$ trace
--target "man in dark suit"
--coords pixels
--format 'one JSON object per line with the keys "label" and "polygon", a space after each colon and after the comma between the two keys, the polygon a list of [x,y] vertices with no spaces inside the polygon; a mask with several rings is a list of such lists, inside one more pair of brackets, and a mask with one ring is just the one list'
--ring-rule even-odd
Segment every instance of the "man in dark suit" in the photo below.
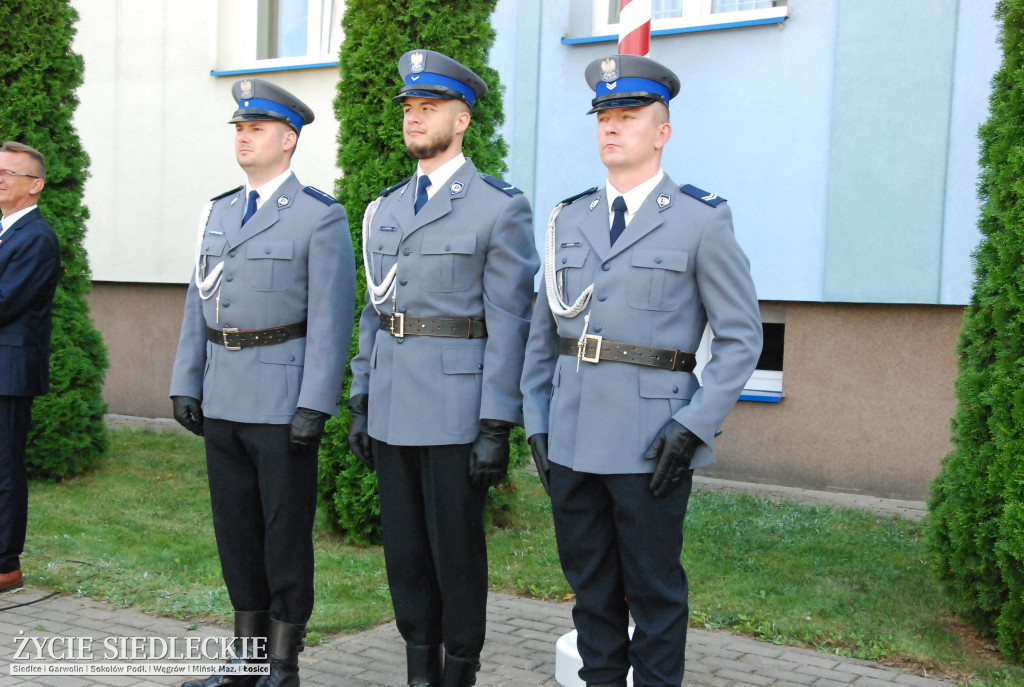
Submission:
{"label": "man in dark suit", "polygon": [[49,391],[49,364],[52,304],[60,273],[60,246],[56,235],[36,206],[45,182],[45,160],[42,154],[30,147],[16,142],[6,142],[0,148],[0,315],[0,592],[22,587],[20,556],[23,551],[26,533],[28,493],[25,454],[33,398]]}

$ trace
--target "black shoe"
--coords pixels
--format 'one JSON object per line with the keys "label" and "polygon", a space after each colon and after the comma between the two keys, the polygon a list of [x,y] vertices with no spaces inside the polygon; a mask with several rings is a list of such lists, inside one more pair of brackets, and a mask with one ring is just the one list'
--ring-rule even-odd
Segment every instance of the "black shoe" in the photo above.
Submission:
{"label": "black shoe", "polygon": [[443,652],[442,645],[420,646],[407,645],[407,672],[408,678],[407,687],[437,687],[441,686]]}
{"label": "black shoe", "polygon": [[476,684],[476,674],[480,667],[479,660],[470,660],[454,657],[446,653],[444,659],[443,678],[442,687],[470,687]]}
{"label": "black shoe", "polygon": [[306,626],[289,624],[272,618],[270,622],[270,629],[268,643],[268,652],[270,659],[270,674],[261,676],[255,687],[299,687],[300,683],[299,679],[298,654],[304,647],[303,639],[306,633]]}
{"label": "black shoe", "polygon": [[[268,611],[248,612],[236,611],[234,628],[235,640],[233,647],[237,658],[226,662],[230,664],[253,663],[265,663],[266,642],[270,617]],[[180,687],[253,687],[261,676],[257,675],[250,676],[224,675],[218,674],[203,680],[194,680],[183,683]],[[262,639],[264,656],[258,659],[248,656],[255,648],[256,639]]]}

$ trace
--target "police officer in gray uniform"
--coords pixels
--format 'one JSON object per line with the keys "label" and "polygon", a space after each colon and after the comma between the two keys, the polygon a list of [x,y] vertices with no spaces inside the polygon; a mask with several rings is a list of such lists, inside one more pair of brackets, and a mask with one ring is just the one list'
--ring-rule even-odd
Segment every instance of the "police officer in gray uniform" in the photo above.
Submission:
{"label": "police officer in gray uniform", "polygon": [[[262,677],[220,675],[184,686],[234,685],[276,687],[299,685],[297,653],[302,649],[306,623],[313,609],[313,522],[317,500],[317,451],[325,421],[337,411],[354,316],[355,262],[345,211],[330,195],[300,183],[289,167],[302,127],[314,120],[313,111],[288,92],[266,81],[247,79],[235,83],[232,92],[239,107],[233,117],[236,159],[248,177],[245,185],[215,197],[202,211],[198,232],[196,269],[187,293],[184,317],[170,391],[176,420],[194,433],[204,436],[215,532],[225,581],[235,612],[235,637],[251,639],[270,658],[270,674]],[[253,642],[239,642],[252,661]]]}
{"label": "police officer in gray uniform", "polygon": [[[563,201],[552,214],[547,235],[543,285],[535,307],[522,382],[526,432],[541,478],[550,493],[562,569],[577,595],[573,613],[583,665],[578,675],[589,685],[624,686],[630,666],[636,687],[677,687],[682,684],[688,611],[688,583],[680,561],[683,523],[694,469],[712,463],[715,435],[756,365],[763,339],[758,304],[747,259],[734,238],[730,209],[723,199],[689,185],[679,186],[661,170],[661,153],[671,134],[667,103],[679,91],[679,79],[667,68],[642,56],[614,55],[591,62],[585,76],[597,95],[593,101],[600,155],[608,171],[608,182]],[[710,361],[703,370],[701,387],[693,374],[694,354],[707,322],[714,332]],[[631,641],[626,629],[630,613],[637,625]]]}
{"label": "police officer in gray uniform", "polygon": [[367,305],[360,319],[359,352],[352,362],[350,443],[357,457],[378,473],[386,566],[398,627],[407,645],[408,685],[474,685],[485,631],[487,560],[482,518],[487,489],[504,479],[509,461],[509,431],[523,420],[519,384],[530,315],[534,275],[539,265],[533,238],[530,206],[521,191],[501,180],[482,174],[461,152],[473,105],[488,89],[478,75],[450,57],[428,50],[412,50],[400,57],[399,72],[405,83],[395,99],[404,111],[403,136],[408,153],[419,160],[416,175],[387,189],[368,208],[363,222],[364,262],[368,280]]}

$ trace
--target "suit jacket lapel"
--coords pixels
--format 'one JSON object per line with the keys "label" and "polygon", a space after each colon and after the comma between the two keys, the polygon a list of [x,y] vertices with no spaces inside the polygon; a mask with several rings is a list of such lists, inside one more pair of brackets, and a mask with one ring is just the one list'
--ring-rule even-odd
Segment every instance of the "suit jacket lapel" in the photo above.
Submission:
{"label": "suit jacket lapel", "polygon": [[605,197],[606,193],[602,191],[598,197],[589,201],[589,211],[579,228],[582,233],[599,259],[603,261],[610,255],[610,225],[608,220],[609,206]]}
{"label": "suit jacket lapel", "polygon": [[26,226],[30,223],[41,217],[41,213],[38,207],[37,207],[20,218],[9,227],[0,237],[0,249],[4,244],[8,245],[14,240],[15,232]]}
{"label": "suit jacket lapel", "polygon": [[645,236],[660,226],[663,222],[661,212],[671,206],[678,189],[666,173],[658,185],[643,201],[639,209],[635,211],[633,216],[626,229],[611,248],[609,258],[621,253]]}
{"label": "suit jacket lapel", "polygon": [[[293,172],[270,198],[265,199],[261,206],[245,225],[240,227],[240,231],[234,234],[231,243],[233,247],[249,239],[274,225],[278,220],[281,212],[290,208],[295,199],[297,193],[301,192],[301,188],[296,177]],[[241,222],[241,212],[237,221]],[[235,205],[242,205],[241,201]]]}
{"label": "suit jacket lapel", "polygon": [[[468,159],[447,181],[445,187],[438,188],[433,196],[418,214],[412,216],[407,235],[431,222],[435,221],[448,214],[452,211],[452,204],[454,200],[459,199],[465,196],[469,186],[474,180],[477,171],[475,165]],[[415,199],[411,197],[407,199],[403,199],[411,210]],[[411,186],[407,195],[413,195]]]}

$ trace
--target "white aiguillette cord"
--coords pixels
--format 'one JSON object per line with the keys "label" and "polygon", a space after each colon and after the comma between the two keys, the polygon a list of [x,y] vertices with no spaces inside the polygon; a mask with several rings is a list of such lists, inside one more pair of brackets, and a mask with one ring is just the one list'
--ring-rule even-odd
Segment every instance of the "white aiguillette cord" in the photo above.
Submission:
{"label": "white aiguillette cord", "polygon": [[397,262],[392,266],[379,285],[374,283],[368,252],[368,239],[374,215],[383,197],[378,195],[367,207],[364,213],[362,224],[363,260],[369,299],[375,310],[380,314],[380,310],[377,306],[387,301],[394,293],[397,270]]}
{"label": "white aiguillette cord", "polygon": [[[556,222],[557,217],[566,204],[561,203],[555,207],[550,216],[547,229],[544,261],[545,271],[545,282],[549,306],[554,315],[570,319],[576,317],[588,307],[593,290],[594,284],[590,285],[585,289],[571,306],[565,303],[561,293],[556,284],[555,266]],[[586,313],[584,320],[584,325],[577,343],[577,373],[585,348],[585,342],[589,326],[590,313]]]}
{"label": "white aiguillette cord", "polygon": [[223,271],[223,261],[217,264],[207,277],[201,279],[202,246],[207,226],[214,202],[210,201],[204,207],[200,214],[196,250],[196,258],[195,281],[200,296],[203,300],[207,300],[213,296],[219,288],[221,275]]}

